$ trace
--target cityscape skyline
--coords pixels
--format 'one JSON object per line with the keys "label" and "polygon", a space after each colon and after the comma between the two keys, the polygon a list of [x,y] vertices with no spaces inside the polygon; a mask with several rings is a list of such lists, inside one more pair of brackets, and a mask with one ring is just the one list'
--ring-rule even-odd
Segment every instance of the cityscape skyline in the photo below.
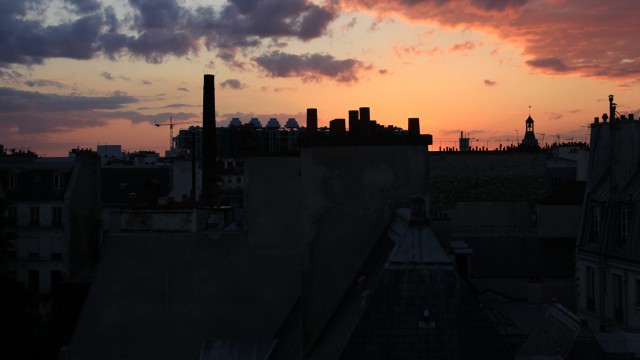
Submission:
{"label": "cityscape skyline", "polygon": [[420,117],[422,133],[434,134],[433,149],[453,145],[462,130],[482,146],[497,147],[496,140],[522,140],[525,120],[530,112],[538,132],[547,136],[540,144],[551,143],[556,137],[586,139],[592,119],[606,111],[607,94],[615,94],[619,113],[640,113],[633,105],[640,94],[640,51],[635,45],[634,21],[640,7],[637,2],[615,1],[604,4],[594,1],[546,0],[500,2],[467,0],[462,2],[354,1],[218,1],[189,0],[29,1],[8,4],[0,16],[9,31],[0,36],[4,51],[0,58],[0,122],[5,148],[29,148],[43,156],[65,156],[71,148],[94,147],[99,144],[120,144],[129,151],[152,150],[162,153],[167,147],[168,128],[153,125],[173,120],[194,125],[202,122],[201,74],[216,74],[217,122],[220,127],[236,116],[244,123],[257,116],[263,123],[275,116],[283,123],[292,116],[305,126],[307,108],[318,108],[319,126],[326,126],[335,118],[346,118],[348,110],[369,105],[372,120],[405,128],[407,117]]}

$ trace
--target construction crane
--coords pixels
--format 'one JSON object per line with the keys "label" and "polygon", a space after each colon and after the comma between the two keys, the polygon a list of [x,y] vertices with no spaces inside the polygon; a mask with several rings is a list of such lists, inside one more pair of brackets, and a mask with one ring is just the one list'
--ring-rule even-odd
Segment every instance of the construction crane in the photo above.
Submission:
{"label": "construction crane", "polygon": [[173,129],[175,125],[194,125],[199,123],[187,121],[178,122],[174,122],[172,117],[171,116],[168,123],[160,123],[155,122],[155,126],[157,127],[164,126],[169,126],[170,132],[170,150],[174,152],[174,142]]}

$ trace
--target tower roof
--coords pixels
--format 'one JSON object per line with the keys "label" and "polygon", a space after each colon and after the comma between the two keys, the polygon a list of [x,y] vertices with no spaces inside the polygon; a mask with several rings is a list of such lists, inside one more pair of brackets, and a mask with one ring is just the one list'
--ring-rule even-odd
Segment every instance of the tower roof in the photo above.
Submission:
{"label": "tower roof", "polygon": [[535,122],[534,121],[530,115],[529,115],[525,122],[528,124],[531,123]]}

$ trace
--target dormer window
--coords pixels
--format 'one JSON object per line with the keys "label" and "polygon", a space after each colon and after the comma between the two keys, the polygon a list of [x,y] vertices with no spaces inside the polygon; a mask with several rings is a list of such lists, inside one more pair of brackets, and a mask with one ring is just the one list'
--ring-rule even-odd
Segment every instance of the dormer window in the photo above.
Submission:
{"label": "dormer window", "polygon": [[623,207],[619,209],[618,229],[616,239],[616,246],[619,248],[623,248],[627,246],[627,242],[629,234],[630,226],[629,221],[631,210],[627,207]]}
{"label": "dormer window", "polygon": [[13,174],[9,174],[9,178],[8,187],[10,190],[15,190],[19,188],[19,175],[15,173],[11,173]]}
{"label": "dormer window", "polygon": [[57,190],[62,189],[63,189],[62,176],[62,174],[54,174],[53,179],[53,188]]}
{"label": "dormer window", "polygon": [[620,214],[620,237],[626,240],[628,238],[628,234],[629,228],[628,230],[629,224],[628,219],[629,213],[628,209],[621,209]]}

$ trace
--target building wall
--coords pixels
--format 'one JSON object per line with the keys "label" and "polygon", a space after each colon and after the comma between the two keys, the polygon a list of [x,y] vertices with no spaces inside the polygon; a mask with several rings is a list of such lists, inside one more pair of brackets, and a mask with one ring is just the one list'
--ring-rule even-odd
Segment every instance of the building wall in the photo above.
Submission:
{"label": "building wall", "polygon": [[492,152],[434,152],[430,154],[429,163],[431,175],[431,190],[433,207],[435,211],[442,211],[453,208],[457,202],[464,201],[470,202],[483,201],[527,201],[531,202],[541,197],[547,189],[546,170],[546,153]]}
{"label": "building wall", "polygon": [[583,210],[583,206],[579,205],[549,205],[537,204],[537,225],[541,236],[548,237],[568,237],[577,238],[580,228]]}
{"label": "building wall", "polygon": [[347,290],[358,277],[365,261],[390,224],[394,209],[408,205],[412,196],[417,194],[425,195],[428,188],[428,152],[421,146],[336,146],[332,147],[302,147],[300,156],[301,202],[298,213],[302,228],[299,237],[307,250],[304,267],[303,308],[305,344],[313,344]]}
{"label": "building wall", "polygon": [[[640,260],[640,227],[640,214],[637,210],[640,205],[640,149],[637,145],[640,141],[640,121],[617,120],[609,123],[594,123],[591,127],[590,153],[586,200],[576,252],[577,300],[579,314],[589,318],[592,328],[615,331],[640,331],[640,299]],[[622,226],[625,215],[627,226]],[[596,286],[588,286],[592,281]]]}
{"label": "building wall", "polygon": [[67,191],[65,195],[65,214],[69,222],[69,277],[74,278],[94,266],[98,258],[99,237],[101,232],[100,217],[100,159],[92,154],[85,154],[78,159]]}
{"label": "building wall", "polygon": [[493,227],[532,227],[532,209],[530,204],[526,202],[517,202],[458,202],[454,208],[446,212],[452,219],[452,226],[456,227],[459,226],[466,227],[470,226]]}

